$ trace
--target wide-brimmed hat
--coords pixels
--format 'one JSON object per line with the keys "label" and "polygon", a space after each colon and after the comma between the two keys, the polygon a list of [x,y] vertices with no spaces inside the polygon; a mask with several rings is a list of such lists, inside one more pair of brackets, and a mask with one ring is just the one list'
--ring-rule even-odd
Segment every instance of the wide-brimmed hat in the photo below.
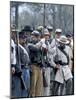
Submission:
{"label": "wide-brimmed hat", "polygon": [[33,30],[33,28],[31,26],[27,25],[22,29],[22,31],[27,32],[32,32]]}
{"label": "wide-brimmed hat", "polygon": [[62,36],[58,39],[56,40],[59,42],[65,44],[69,44],[69,42],[66,36],[62,35],[64,36]]}

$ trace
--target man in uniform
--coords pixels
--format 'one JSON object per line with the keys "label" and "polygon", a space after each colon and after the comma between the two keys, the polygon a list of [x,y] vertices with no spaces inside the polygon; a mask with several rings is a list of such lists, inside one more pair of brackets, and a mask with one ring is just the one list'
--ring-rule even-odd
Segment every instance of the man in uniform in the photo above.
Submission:
{"label": "man in uniform", "polygon": [[58,67],[55,78],[56,83],[54,85],[54,95],[58,95],[59,86],[64,84],[65,81],[66,83],[66,88],[65,86],[66,90],[66,95],[71,95],[72,93],[72,79],[73,77],[70,69],[68,65],[69,65],[69,55],[70,57],[69,53],[69,49],[67,45],[69,42],[65,36],[61,36],[60,39],[57,39],[58,43],[59,41],[59,46],[57,48],[57,56],[58,56],[57,60],[58,61],[54,60],[56,64],[57,63],[59,65],[59,69]]}
{"label": "man in uniform", "polygon": [[21,85],[20,78],[18,77],[16,73],[18,73],[20,69],[19,70],[19,66],[17,66],[16,53],[16,42],[15,44],[16,40],[15,42],[16,38],[16,35],[17,31],[14,27],[11,31],[11,98],[16,98],[21,97]]}
{"label": "man in uniform", "polygon": [[28,44],[29,52],[30,59],[32,72],[31,75],[31,82],[30,91],[30,95],[33,97],[43,96],[43,79],[42,72],[41,59],[41,50],[39,48],[35,47],[35,44],[39,42],[40,40],[40,33],[38,31],[34,30],[31,35],[31,39],[32,39],[31,43]]}
{"label": "man in uniform", "polygon": [[[50,47],[49,45],[50,48],[49,49],[48,56],[49,62],[52,67],[50,67],[50,95],[54,95],[53,94],[54,87],[53,86],[55,82],[55,77],[56,67],[59,66],[55,64],[53,60],[54,55],[55,57],[56,51],[56,46],[58,45],[57,38],[60,38],[62,31],[62,30],[58,28],[57,30],[56,28],[55,34],[55,38],[52,37],[52,32],[50,32],[50,42],[49,40]],[[51,27],[47,27],[48,29],[52,31],[52,27],[50,28]]]}
{"label": "man in uniform", "polygon": [[70,52],[69,50],[70,54],[70,58],[69,61],[70,59],[69,66],[72,72],[74,71],[73,68],[74,67],[73,64],[73,51],[74,53],[73,49],[74,51],[73,44],[73,39],[71,33],[68,33],[66,36],[69,42],[68,47],[69,45]]}
{"label": "man in uniform", "polygon": [[[27,37],[26,38],[23,31],[22,31],[20,32],[19,33],[19,44],[17,44],[17,50],[16,48],[17,54],[17,61],[18,67],[19,65],[21,70],[21,74],[20,78],[22,75],[22,81],[23,83],[21,84],[24,84],[24,87],[21,87],[21,97],[28,97],[29,93],[30,85],[30,76],[29,65],[30,61],[28,53],[25,48],[24,46],[25,42],[25,41]],[[18,41],[18,40],[17,39],[17,41]]]}
{"label": "man in uniform", "polygon": [[70,50],[69,51],[70,55],[69,60],[69,66],[72,72],[73,76],[73,95],[74,93],[74,49],[73,38],[72,33],[67,33],[69,34],[66,34],[67,39],[69,40],[69,44],[68,45]]}
{"label": "man in uniform", "polygon": [[27,36],[26,41],[27,43],[31,42],[31,34],[33,30],[31,26],[27,25],[22,29],[22,32],[24,32],[24,35]]}
{"label": "man in uniform", "polygon": [[45,28],[43,36],[44,42],[42,45],[42,49],[43,48],[45,53],[44,58],[45,67],[44,71],[45,77],[47,84],[48,85],[44,86],[44,96],[50,96],[50,67],[48,63],[49,63],[48,60],[48,55],[47,57],[49,47],[49,43],[50,35],[49,31],[46,29]]}
{"label": "man in uniform", "polygon": [[42,37],[43,34],[43,31],[44,27],[42,26],[38,26],[37,28],[37,32],[38,30]]}
{"label": "man in uniform", "polygon": [[51,45],[53,47],[57,45],[58,45],[57,39],[59,39],[62,34],[62,29],[58,28],[55,30],[55,37],[52,42]]}
{"label": "man in uniform", "polygon": [[50,38],[53,39],[54,38],[53,27],[51,26],[47,26],[47,28],[50,34]]}

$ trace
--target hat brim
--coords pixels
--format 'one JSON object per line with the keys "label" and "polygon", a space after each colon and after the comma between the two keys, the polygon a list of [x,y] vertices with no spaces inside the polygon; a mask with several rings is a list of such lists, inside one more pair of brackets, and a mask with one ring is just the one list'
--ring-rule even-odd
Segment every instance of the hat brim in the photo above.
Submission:
{"label": "hat brim", "polygon": [[50,34],[44,34],[44,36],[50,36]]}
{"label": "hat brim", "polygon": [[21,30],[15,29],[10,30],[13,32],[19,32]]}
{"label": "hat brim", "polygon": [[39,34],[31,34],[32,36],[36,36],[37,37],[41,35]]}
{"label": "hat brim", "polygon": [[54,32],[57,34],[61,34],[61,32]]}
{"label": "hat brim", "polygon": [[69,41],[68,40],[64,42],[64,41],[59,40],[61,39],[57,39],[57,41],[63,44],[69,44]]}
{"label": "hat brim", "polygon": [[52,29],[48,29],[49,32],[52,32],[54,30]]}
{"label": "hat brim", "polygon": [[28,32],[32,32],[34,30],[23,30],[21,31]]}

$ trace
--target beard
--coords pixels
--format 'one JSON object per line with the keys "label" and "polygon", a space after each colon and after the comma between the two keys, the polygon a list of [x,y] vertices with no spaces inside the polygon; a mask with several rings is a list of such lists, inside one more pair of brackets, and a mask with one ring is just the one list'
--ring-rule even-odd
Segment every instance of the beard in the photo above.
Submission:
{"label": "beard", "polygon": [[61,45],[61,43],[59,47],[61,50],[65,49],[65,45]]}

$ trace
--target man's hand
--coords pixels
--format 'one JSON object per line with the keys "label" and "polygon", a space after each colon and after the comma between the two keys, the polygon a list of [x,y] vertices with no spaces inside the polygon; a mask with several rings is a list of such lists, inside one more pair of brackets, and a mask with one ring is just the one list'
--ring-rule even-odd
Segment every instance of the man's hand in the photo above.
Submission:
{"label": "man's hand", "polygon": [[14,73],[15,75],[15,68],[13,66],[11,70],[13,75]]}

